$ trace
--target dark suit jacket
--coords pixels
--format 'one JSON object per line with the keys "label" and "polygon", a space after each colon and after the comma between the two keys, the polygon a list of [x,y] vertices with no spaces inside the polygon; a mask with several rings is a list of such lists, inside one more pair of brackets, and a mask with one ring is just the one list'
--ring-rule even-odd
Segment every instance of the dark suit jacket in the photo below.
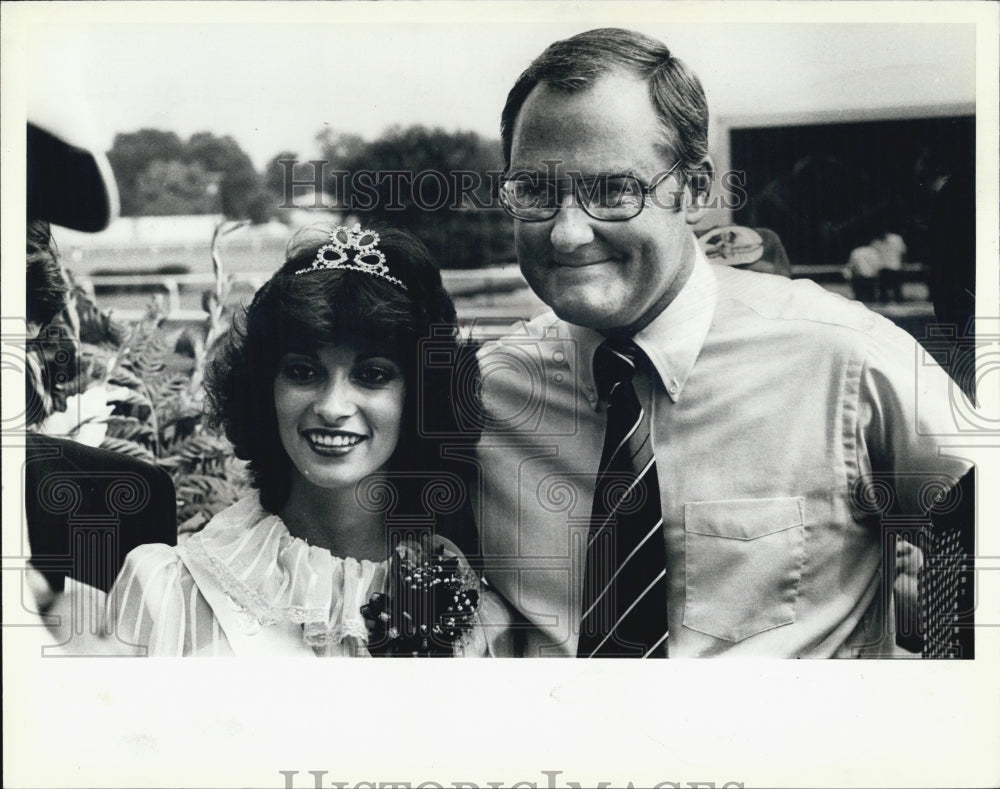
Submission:
{"label": "dark suit jacket", "polygon": [[105,591],[109,590],[128,552],[138,545],[148,543],[176,544],[177,535],[175,490],[169,475],[162,469],[118,453],[89,447],[73,441],[29,433],[27,437],[24,495],[32,565],[42,572],[54,590],[62,591],[66,575]]}

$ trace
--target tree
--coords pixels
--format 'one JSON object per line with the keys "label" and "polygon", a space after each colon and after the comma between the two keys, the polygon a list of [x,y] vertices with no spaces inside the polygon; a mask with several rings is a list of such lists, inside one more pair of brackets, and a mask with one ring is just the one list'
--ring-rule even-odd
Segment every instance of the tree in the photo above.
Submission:
{"label": "tree", "polygon": [[[283,197],[286,183],[285,166],[280,163],[284,160],[298,162],[299,157],[297,152],[285,150],[272,157],[265,166],[263,180],[265,188],[276,196]],[[298,170],[297,164],[294,170]],[[296,172],[295,177],[298,177]]]}
{"label": "tree", "polygon": [[123,216],[134,216],[146,214],[141,196],[137,192],[137,186],[140,176],[153,161],[183,161],[185,144],[175,133],[146,128],[130,133],[117,134],[108,155],[118,188],[121,202],[121,212]]}
{"label": "tree", "polygon": [[152,215],[178,215],[212,213],[218,211],[218,199],[213,190],[211,180],[198,162],[186,164],[175,159],[170,161],[155,160],[139,175],[135,187],[135,192],[143,207],[144,214]]}
{"label": "tree", "polygon": [[[360,135],[337,132],[326,126],[316,136],[316,140],[320,147],[320,160],[324,162],[326,177],[322,191],[338,204],[346,198],[341,177],[337,175],[348,170],[367,156],[369,145]],[[314,178],[315,167],[304,161],[296,169],[296,177],[302,180]]]}
{"label": "tree", "polygon": [[[265,167],[263,181],[265,188],[264,194],[270,202],[270,211],[276,206],[280,208],[288,208],[294,205],[305,207],[317,205],[313,193],[319,178],[318,191],[326,193],[326,189],[323,179],[327,169],[326,164],[322,165],[322,170],[308,161],[301,160],[298,153],[286,150],[272,157]],[[332,198],[318,195],[320,205],[332,207]]]}
{"label": "tree", "polygon": [[327,162],[327,167],[333,170],[342,169],[346,163],[354,159],[365,150],[368,144],[361,136],[354,134],[337,132],[327,126],[322,129],[316,136],[316,140],[319,145],[321,153],[321,158]]}
{"label": "tree", "polygon": [[230,219],[249,218],[251,205],[263,188],[263,184],[250,158],[230,136],[217,137],[210,132],[199,132],[191,136],[186,148],[186,157],[189,162],[198,162],[207,172],[219,174],[219,194],[223,213]]}
{"label": "tree", "polygon": [[254,221],[266,221],[275,207],[250,159],[231,136],[218,137],[210,132],[197,132],[186,142],[172,132],[143,129],[136,132],[117,135],[109,156],[119,189],[123,216],[168,215],[183,213],[215,213],[221,210],[227,217],[235,219],[250,218]]}
{"label": "tree", "polygon": [[420,237],[444,268],[475,268],[510,258],[510,222],[494,199],[496,178],[501,168],[499,141],[485,141],[473,132],[450,132],[418,126],[408,128],[392,127],[376,140],[363,146],[344,146],[345,157],[339,168],[348,173],[341,181],[344,192],[342,199],[352,212],[404,227]]}

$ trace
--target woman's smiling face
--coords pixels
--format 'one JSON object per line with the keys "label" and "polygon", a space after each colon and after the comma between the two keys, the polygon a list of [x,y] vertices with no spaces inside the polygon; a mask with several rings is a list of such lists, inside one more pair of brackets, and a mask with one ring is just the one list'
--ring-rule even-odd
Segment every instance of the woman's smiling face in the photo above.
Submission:
{"label": "woman's smiling face", "polygon": [[396,449],[401,432],[406,388],[403,373],[398,364],[384,355],[345,345],[319,347],[315,352],[288,352],[281,357],[274,383],[274,401],[280,439],[297,475],[313,485],[328,489],[340,489],[355,485],[367,476],[384,468]]}

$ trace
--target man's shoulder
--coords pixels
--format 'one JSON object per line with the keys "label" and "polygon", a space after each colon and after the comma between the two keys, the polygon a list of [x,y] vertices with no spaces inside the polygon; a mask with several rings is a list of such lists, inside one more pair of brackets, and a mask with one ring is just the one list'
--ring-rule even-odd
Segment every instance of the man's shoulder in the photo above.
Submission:
{"label": "man's shoulder", "polygon": [[480,357],[487,356],[504,347],[515,347],[541,340],[569,340],[581,329],[560,319],[550,310],[548,310],[529,320],[522,320],[510,325],[499,336],[484,342],[479,352]]}
{"label": "man's shoulder", "polygon": [[[600,338],[595,331],[562,321],[550,311],[531,320],[517,323],[501,336],[484,344],[478,357],[481,374],[481,397],[483,409],[492,425],[504,425],[505,433],[517,432],[524,434],[524,419],[530,422],[544,413],[551,419],[560,415],[572,419],[579,405],[581,377],[588,374],[590,354]],[[511,427],[514,423],[523,426],[514,431]]]}
{"label": "man's shoulder", "polygon": [[71,475],[94,482],[100,479],[124,481],[141,477],[155,495],[160,494],[172,499],[174,494],[174,486],[169,474],[161,467],[120,453],[97,447],[93,447],[68,439],[29,432],[26,443],[26,455],[29,476]]}
{"label": "man's shoulder", "polygon": [[888,328],[891,323],[859,302],[848,299],[806,279],[794,280],[774,275],[720,268],[717,273],[719,288],[719,314],[723,319],[731,309],[748,310],[761,320],[775,326],[780,323],[795,324],[795,331],[821,333],[839,330],[848,335],[854,334],[866,338],[879,328]]}
{"label": "man's shoulder", "polygon": [[124,454],[99,447],[94,447],[69,439],[37,433],[27,433],[26,450],[29,457],[48,458],[61,458],[67,465],[84,470],[132,470],[152,476],[165,473],[161,468],[148,462]]}

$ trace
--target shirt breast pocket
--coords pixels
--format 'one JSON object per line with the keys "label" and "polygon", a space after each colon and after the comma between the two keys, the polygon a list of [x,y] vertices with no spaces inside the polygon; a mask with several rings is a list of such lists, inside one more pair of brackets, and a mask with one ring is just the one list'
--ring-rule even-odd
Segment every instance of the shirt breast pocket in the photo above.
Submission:
{"label": "shirt breast pocket", "polygon": [[795,621],[798,590],[804,559],[804,498],[727,500],[689,503],[685,506],[685,584],[684,626],[726,641],[735,642]]}

